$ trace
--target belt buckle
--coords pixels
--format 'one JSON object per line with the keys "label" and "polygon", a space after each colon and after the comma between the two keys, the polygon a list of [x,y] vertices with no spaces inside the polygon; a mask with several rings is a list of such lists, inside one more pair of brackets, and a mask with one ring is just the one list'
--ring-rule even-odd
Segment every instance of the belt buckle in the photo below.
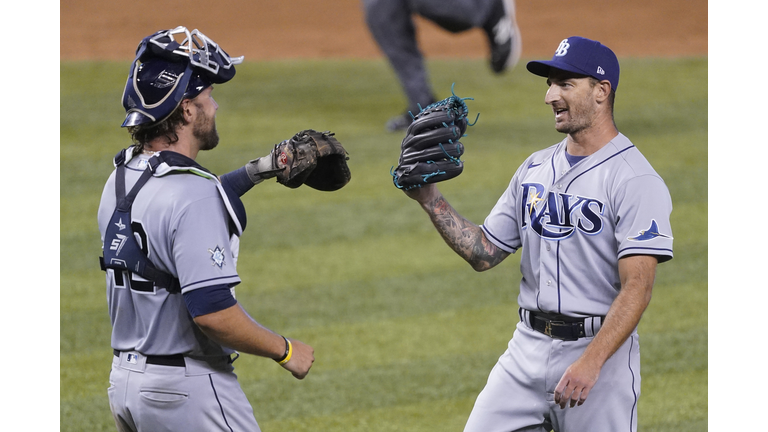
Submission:
{"label": "belt buckle", "polygon": [[553,336],[552,333],[552,324],[559,325],[563,325],[566,323],[563,321],[559,321],[547,320],[545,325],[544,334],[551,338],[558,338],[559,340],[559,337]]}

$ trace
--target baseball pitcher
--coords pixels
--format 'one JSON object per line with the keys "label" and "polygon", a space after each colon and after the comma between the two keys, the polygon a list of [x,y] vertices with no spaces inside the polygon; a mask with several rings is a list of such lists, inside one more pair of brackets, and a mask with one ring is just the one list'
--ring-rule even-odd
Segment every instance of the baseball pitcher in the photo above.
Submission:
{"label": "baseball pitcher", "polygon": [[[472,224],[451,207],[434,184],[453,177],[448,170],[440,170],[464,151],[448,154],[446,142],[457,142],[467,125],[461,110],[430,106],[417,116],[403,141],[399,168],[393,172],[394,184],[421,205],[447,244],[478,271],[492,269],[512,253],[521,251],[518,323],[507,349],[499,358],[467,421],[465,432],[551,431],[630,432],[637,431],[637,404],[640,393],[640,362],[637,326],[650,301],[657,264],[673,258],[670,216],[672,205],[667,186],[634,144],[617,129],[612,114],[619,81],[619,61],[611,50],[599,42],[580,37],[570,37],[561,41],[551,60],[528,62],[527,70],[548,80],[544,102],[552,108],[556,130],[566,135],[562,141],[532,154],[522,163],[482,225]],[[413,162],[414,149],[432,157]],[[439,150],[431,137],[443,135]],[[431,122],[433,132],[416,124]],[[453,128],[453,133],[439,132]]]}

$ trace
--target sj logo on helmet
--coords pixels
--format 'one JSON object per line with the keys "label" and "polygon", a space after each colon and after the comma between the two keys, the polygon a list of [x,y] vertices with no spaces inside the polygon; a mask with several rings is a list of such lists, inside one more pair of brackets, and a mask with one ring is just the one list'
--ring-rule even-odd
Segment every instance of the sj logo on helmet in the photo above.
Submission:
{"label": "sj logo on helmet", "polygon": [[521,202],[522,200],[521,228],[526,229],[530,226],[537,234],[543,238],[551,240],[561,240],[569,237],[577,230],[590,235],[599,233],[603,227],[602,213],[605,205],[596,199],[563,193],[547,192],[543,185],[536,183],[524,183],[522,187]]}
{"label": "sj logo on helmet", "polygon": [[555,55],[556,56],[564,56],[567,54],[569,47],[570,49],[570,44],[568,43],[568,39],[564,39],[560,44],[557,49]]}

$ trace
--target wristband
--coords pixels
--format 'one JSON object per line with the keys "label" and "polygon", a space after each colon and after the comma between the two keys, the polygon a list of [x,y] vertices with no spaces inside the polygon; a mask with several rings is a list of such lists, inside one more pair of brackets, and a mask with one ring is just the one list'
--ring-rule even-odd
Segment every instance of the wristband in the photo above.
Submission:
{"label": "wristband", "polygon": [[254,185],[259,183],[264,180],[277,176],[277,174],[284,168],[280,166],[280,162],[275,158],[274,153],[277,149],[277,145],[269,155],[250,161],[245,166],[246,172]]}
{"label": "wristband", "polygon": [[279,363],[281,366],[285,364],[291,359],[292,355],[292,345],[288,339],[283,336],[281,336],[285,339],[286,347],[285,354],[279,359],[274,360]]}

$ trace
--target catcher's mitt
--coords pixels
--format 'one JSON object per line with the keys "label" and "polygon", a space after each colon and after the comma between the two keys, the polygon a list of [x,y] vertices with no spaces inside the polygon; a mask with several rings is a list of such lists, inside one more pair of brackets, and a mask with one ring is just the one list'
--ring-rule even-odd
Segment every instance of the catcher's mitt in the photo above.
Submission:
{"label": "catcher's mitt", "polygon": [[273,152],[284,169],[277,173],[277,182],[291,188],[297,188],[303,184],[322,191],[335,191],[346,185],[351,180],[351,173],[347,164],[348,156],[347,152],[331,132],[318,132],[311,129],[307,129],[296,134],[290,139],[278,144]]}
{"label": "catcher's mitt", "polygon": [[406,133],[401,145],[401,153],[397,168],[391,170],[394,185],[400,189],[407,190],[419,187],[425,184],[444,181],[458,176],[463,171],[463,163],[460,159],[464,152],[464,147],[459,140],[464,134],[469,124],[467,120],[468,108],[464,100],[472,98],[460,98],[454,95],[423,108],[414,118]]}

